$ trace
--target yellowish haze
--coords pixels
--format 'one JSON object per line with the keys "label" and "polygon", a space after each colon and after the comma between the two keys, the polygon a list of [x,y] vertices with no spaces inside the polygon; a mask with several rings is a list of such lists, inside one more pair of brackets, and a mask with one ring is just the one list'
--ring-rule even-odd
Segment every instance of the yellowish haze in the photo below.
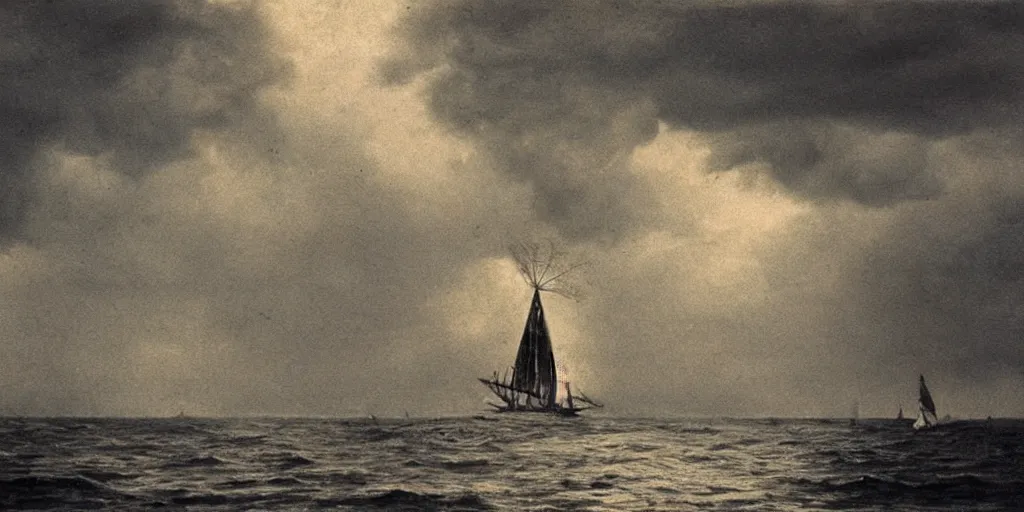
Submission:
{"label": "yellowish haze", "polygon": [[[926,373],[942,415],[1017,415],[1024,412],[1016,331],[1023,312],[1016,284],[1019,215],[1018,136],[979,106],[978,123],[948,134],[919,128],[919,118],[893,119],[851,99],[847,110],[789,103],[786,61],[811,58],[798,34],[773,33],[779,55],[760,55],[772,80],[749,78],[740,34],[692,41],[682,36],[687,10],[636,7],[621,19],[625,31],[606,26],[603,2],[573,18],[571,5],[535,10],[516,6],[337,2],[185,2],[173,8],[125,7],[128,16],[149,16],[156,30],[109,43],[114,60],[68,60],[90,38],[74,33],[46,36],[44,18],[9,24],[6,37],[56,63],[9,86],[29,99],[8,108],[40,128],[13,136],[3,174],[21,202],[5,211],[0,274],[0,412],[11,414],[167,415],[177,413],[326,415],[471,414],[486,409],[487,391],[474,380],[511,365],[531,297],[506,249],[520,240],[549,240],[591,264],[575,276],[581,300],[544,296],[560,375],[607,405],[602,414],[757,415],[846,415],[855,399],[866,417],[914,407],[917,373]],[[735,29],[728,16],[706,6],[708,23]],[[79,89],[43,88],[50,76],[81,83]],[[113,8],[92,13],[97,28],[123,13]],[[922,60],[923,75],[955,64]],[[901,39],[881,24],[871,37]],[[789,20],[785,5],[766,15]],[[813,92],[835,83],[804,83]],[[820,74],[844,74],[820,63]],[[829,14],[845,20],[847,6]]]}

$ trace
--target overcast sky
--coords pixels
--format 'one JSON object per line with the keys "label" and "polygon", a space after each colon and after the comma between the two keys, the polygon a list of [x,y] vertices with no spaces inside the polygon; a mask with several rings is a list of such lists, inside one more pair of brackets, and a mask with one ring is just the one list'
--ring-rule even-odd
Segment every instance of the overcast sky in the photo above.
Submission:
{"label": "overcast sky", "polygon": [[581,300],[543,297],[561,374],[617,415],[847,416],[857,401],[863,417],[915,410],[917,375],[927,376],[940,416],[1024,416],[1024,133],[1024,11],[1009,3],[498,2],[466,0],[446,2],[29,2],[0,4],[0,366],[0,414],[113,415],[402,415],[474,414],[487,409],[488,391],[474,379],[511,366],[531,298],[506,249],[516,240],[551,240],[590,265],[575,277]]}

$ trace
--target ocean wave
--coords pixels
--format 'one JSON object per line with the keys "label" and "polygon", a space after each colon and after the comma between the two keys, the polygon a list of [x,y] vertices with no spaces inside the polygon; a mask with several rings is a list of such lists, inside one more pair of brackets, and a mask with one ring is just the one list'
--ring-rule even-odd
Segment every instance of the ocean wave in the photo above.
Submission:
{"label": "ocean wave", "polygon": [[649,444],[641,443],[627,443],[624,448],[629,451],[640,453],[656,451],[664,447],[661,445]]}
{"label": "ocean wave", "polygon": [[401,467],[413,469],[420,468],[427,468],[440,469],[446,471],[461,473],[479,471],[490,466],[491,462],[489,460],[481,458],[469,458],[465,459],[439,459],[435,460],[429,459],[424,460],[416,459],[408,459],[401,463]]}
{"label": "ocean wave", "polygon": [[342,472],[329,474],[328,482],[332,484],[356,485],[358,486],[365,485],[369,480],[371,475],[362,471],[344,471]]}
{"label": "ocean wave", "polygon": [[106,482],[118,480],[128,480],[140,478],[141,474],[127,474],[115,471],[95,470],[84,470],[79,472],[79,475],[98,482]]}
{"label": "ocean wave", "polygon": [[651,425],[651,429],[655,431],[660,431],[673,434],[690,436],[693,435],[717,435],[721,433],[721,430],[710,427],[700,427],[673,425],[656,425]]}
{"label": "ocean wave", "polygon": [[696,454],[692,455],[685,455],[679,458],[681,461],[694,464],[698,464],[712,462],[716,462],[721,460],[721,458],[707,455],[699,455]]}
{"label": "ocean wave", "polygon": [[852,479],[840,480],[823,480],[819,484],[831,490],[867,490],[904,491],[908,490],[947,491],[954,489],[986,489],[996,484],[983,478],[973,475],[959,475],[948,477],[941,477],[925,481],[917,482],[884,475],[863,475]]}
{"label": "ocean wave", "polygon": [[[1024,510],[1024,422],[1006,422],[987,430],[980,425],[956,426],[945,432],[914,433],[908,426],[849,427],[843,422],[779,420],[778,426],[743,420],[712,420],[715,434],[700,428],[700,421],[597,418],[561,422],[551,418],[518,418],[507,416],[493,422],[459,418],[376,425],[332,420],[224,420],[203,422],[201,430],[168,427],[171,422],[127,419],[86,421],[97,428],[67,429],[78,420],[46,420],[23,422],[0,419],[0,509],[133,510],[161,507],[172,510],[294,510],[332,508],[339,510],[563,510],[568,509],[661,510],[865,509],[874,510]],[[364,442],[382,434],[390,437],[382,442]]]}
{"label": "ocean wave", "polygon": [[225,464],[225,461],[214,456],[205,456],[201,457],[196,457],[180,460],[172,461],[164,464],[163,468],[187,468],[210,467],[217,466]]}
{"label": "ocean wave", "polygon": [[212,446],[222,447],[239,448],[237,447],[259,446],[265,444],[269,438],[264,435],[237,435],[235,436],[225,437]]}
{"label": "ocean wave", "polygon": [[810,479],[797,479],[795,483],[799,486],[813,489],[815,494],[822,493],[833,497],[832,502],[840,506],[856,504],[887,504],[895,502],[932,503],[958,503],[965,504],[982,500],[992,503],[1006,502],[1019,503],[1018,490],[1023,482],[997,482],[975,475],[966,474],[920,480],[875,474],[868,474],[852,478],[828,479],[817,481]]}
{"label": "ocean wave", "polygon": [[79,475],[71,476],[31,476],[19,477],[8,480],[0,480],[0,489],[8,492],[15,493],[26,490],[46,492],[58,492],[68,490],[83,492],[103,492],[111,490],[101,483]]}
{"label": "ocean wave", "polygon": [[198,495],[192,495],[172,498],[170,502],[175,505],[191,506],[200,505],[224,505],[229,503],[232,501],[229,496],[221,494],[202,494]]}
{"label": "ocean wave", "polygon": [[254,506],[258,509],[283,507],[287,510],[293,509],[296,505],[304,501],[303,496],[292,492],[276,492],[262,493],[258,492],[240,493],[236,492],[224,493],[196,492],[167,497],[144,504],[144,508],[162,508],[170,506],[195,507],[202,509],[209,507],[215,507],[219,510],[231,510],[248,509]]}
{"label": "ocean wave", "polygon": [[586,489],[586,486],[583,482],[576,480],[566,478],[559,481],[559,485],[564,488],[570,490],[582,490]]}
{"label": "ocean wave", "polygon": [[259,487],[265,484],[261,479],[230,479],[230,480],[214,483],[211,488],[222,490],[230,490],[250,488]]}
{"label": "ocean wave", "polygon": [[99,482],[79,475],[69,476],[26,476],[0,480],[0,504],[14,508],[30,508],[71,507],[83,509],[103,508],[108,501],[137,501],[136,497],[127,493],[120,492]]}
{"label": "ocean wave", "polygon": [[740,492],[745,492],[741,489],[728,486],[708,485],[704,491],[696,491],[692,493],[697,496],[713,496],[723,494],[735,493]]}
{"label": "ocean wave", "polygon": [[549,498],[549,503],[538,507],[533,507],[529,509],[532,512],[560,512],[568,510],[588,510],[592,507],[601,507],[605,504],[599,499],[587,497],[574,498],[562,497],[558,496]]}
{"label": "ocean wave", "polygon": [[301,456],[292,454],[279,461],[276,467],[279,469],[284,470],[317,464],[316,462]]}
{"label": "ocean wave", "polygon": [[463,460],[445,460],[440,462],[439,466],[444,469],[451,471],[476,471],[483,467],[486,467],[490,465],[490,461],[483,459],[467,459]]}
{"label": "ocean wave", "polygon": [[306,485],[306,482],[297,478],[292,477],[275,477],[270,479],[265,482],[269,485],[282,486],[291,486]]}
{"label": "ocean wave", "polygon": [[583,481],[565,478],[559,481],[559,485],[567,490],[579,491],[586,490],[595,490],[608,489],[616,487],[615,481],[619,479],[619,476],[614,474],[606,474],[593,479],[588,483],[584,483]]}
{"label": "ocean wave", "polygon": [[361,432],[365,442],[382,442],[397,438],[403,437],[403,433],[401,431],[394,429],[386,429],[371,427]]}
{"label": "ocean wave", "polygon": [[317,504],[322,507],[345,506],[371,508],[400,511],[417,510],[470,511],[489,510],[494,510],[494,507],[477,494],[469,493],[456,496],[448,496],[441,494],[424,494],[398,489],[392,489],[381,493],[333,499],[317,499]]}

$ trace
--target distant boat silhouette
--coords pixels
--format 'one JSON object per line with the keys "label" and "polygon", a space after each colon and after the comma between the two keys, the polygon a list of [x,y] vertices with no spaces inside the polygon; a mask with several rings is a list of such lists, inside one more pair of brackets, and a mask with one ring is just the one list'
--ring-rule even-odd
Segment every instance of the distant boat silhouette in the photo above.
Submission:
{"label": "distant boat silhouette", "polygon": [[905,419],[903,410],[902,405],[900,405],[898,414],[896,418],[897,420],[901,420]]}
{"label": "distant boat silhouette", "polygon": [[938,423],[935,404],[927,387],[922,374],[919,379],[919,413],[917,418],[913,425],[914,430],[918,430],[932,428]]}

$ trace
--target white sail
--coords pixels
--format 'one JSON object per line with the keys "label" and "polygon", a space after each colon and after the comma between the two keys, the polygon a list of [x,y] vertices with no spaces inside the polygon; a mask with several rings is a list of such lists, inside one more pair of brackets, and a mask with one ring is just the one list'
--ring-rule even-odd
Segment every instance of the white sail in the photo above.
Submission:
{"label": "white sail", "polygon": [[923,410],[925,409],[920,409],[919,414],[916,420],[913,425],[914,430],[918,430],[926,428],[930,428],[937,424],[937,418],[932,414],[928,411]]}

